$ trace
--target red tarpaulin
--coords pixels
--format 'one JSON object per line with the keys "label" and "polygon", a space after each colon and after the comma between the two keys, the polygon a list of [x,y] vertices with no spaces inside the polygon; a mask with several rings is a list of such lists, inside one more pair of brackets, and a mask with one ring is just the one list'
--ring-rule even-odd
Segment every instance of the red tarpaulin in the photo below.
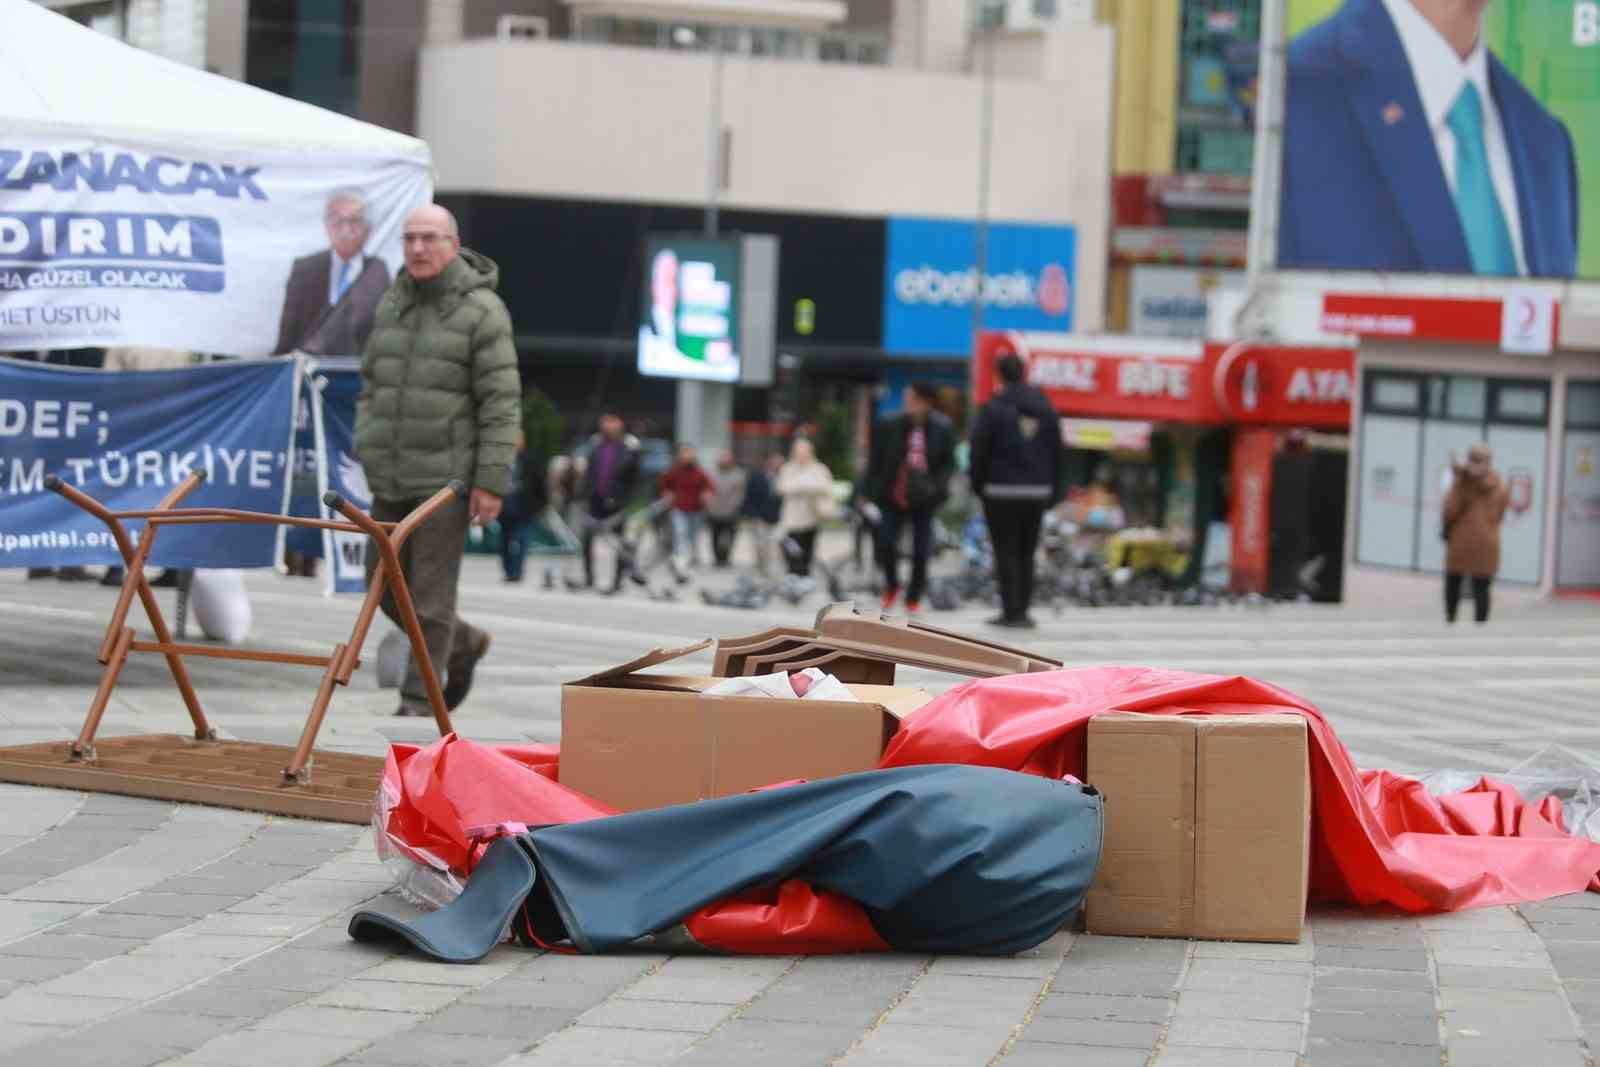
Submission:
{"label": "red tarpaulin", "polygon": [[[1358,771],[1332,729],[1313,706],[1285,691],[1250,679],[1141,668],[1090,668],[968,682],[931,702],[906,720],[883,756],[882,767],[945,763],[986,765],[1052,777],[1070,774],[1093,781],[1085,766],[1086,722],[1108,711],[1206,715],[1288,712],[1303,715],[1309,728],[1313,819],[1311,889],[1313,900],[1363,905],[1390,904],[1408,911],[1442,911],[1536,900],[1589,888],[1600,891],[1600,844],[1566,835],[1555,799],[1529,805],[1513,788],[1487,778],[1465,792],[1433,798],[1419,782],[1383,771]],[[502,824],[551,825],[613,814],[606,806],[559,785],[556,746],[480,746],[451,735],[424,748],[398,744],[391,749],[379,806],[388,843],[419,864],[465,873]],[[733,952],[786,954],[873,950],[885,948],[855,902],[791,881],[776,889],[722,902],[685,920],[689,933],[706,946]]]}

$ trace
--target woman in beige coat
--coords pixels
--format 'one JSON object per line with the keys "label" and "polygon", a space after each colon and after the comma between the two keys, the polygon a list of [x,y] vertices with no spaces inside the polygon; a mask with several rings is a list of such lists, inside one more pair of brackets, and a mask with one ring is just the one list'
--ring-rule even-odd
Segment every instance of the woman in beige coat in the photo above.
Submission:
{"label": "woman in beige coat", "polygon": [[1470,448],[1465,466],[1457,464],[1452,455],[1453,481],[1442,508],[1442,534],[1447,543],[1445,566],[1445,600],[1447,621],[1453,623],[1456,619],[1464,578],[1471,577],[1476,622],[1483,623],[1488,619],[1490,607],[1490,583],[1500,567],[1500,528],[1508,505],[1508,493],[1501,478],[1491,467],[1491,454],[1487,445],[1479,444]]}
{"label": "woman in beige coat", "polygon": [[793,443],[789,460],[780,468],[774,488],[782,500],[778,534],[781,544],[784,537],[794,542],[796,550],[788,553],[790,573],[802,577],[809,575],[814,554],[817,534],[821,524],[833,514],[833,477],[828,468],[816,458],[814,448],[810,441],[802,438]]}

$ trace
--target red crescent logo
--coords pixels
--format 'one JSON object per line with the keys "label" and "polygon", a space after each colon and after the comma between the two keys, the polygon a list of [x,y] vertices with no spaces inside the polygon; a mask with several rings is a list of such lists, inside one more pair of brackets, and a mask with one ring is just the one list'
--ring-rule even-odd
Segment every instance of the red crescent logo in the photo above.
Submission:
{"label": "red crescent logo", "polygon": [[1519,304],[1523,312],[1518,328],[1519,332],[1525,334],[1530,332],[1537,317],[1537,310],[1533,300],[1528,297],[1520,297]]}
{"label": "red crescent logo", "polygon": [[1213,390],[1216,403],[1223,416],[1232,420],[1236,415],[1229,400],[1227,386],[1228,379],[1233,366],[1237,359],[1252,347],[1249,342],[1240,341],[1232,344],[1219,356],[1213,375]]}

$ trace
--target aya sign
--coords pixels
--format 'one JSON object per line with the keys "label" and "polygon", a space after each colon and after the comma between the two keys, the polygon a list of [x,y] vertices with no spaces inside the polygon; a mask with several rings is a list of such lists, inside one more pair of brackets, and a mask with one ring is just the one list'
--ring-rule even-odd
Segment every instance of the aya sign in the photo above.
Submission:
{"label": "aya sign", "polygon": [[1269,346],[1238,342],[1228,346],[1208,345],[1207,361],[1211,368],[1212,393],[1219,413],[1225,421],[1270,425],[1348,427],[1354,384],[1354,353],[1348,349]]}

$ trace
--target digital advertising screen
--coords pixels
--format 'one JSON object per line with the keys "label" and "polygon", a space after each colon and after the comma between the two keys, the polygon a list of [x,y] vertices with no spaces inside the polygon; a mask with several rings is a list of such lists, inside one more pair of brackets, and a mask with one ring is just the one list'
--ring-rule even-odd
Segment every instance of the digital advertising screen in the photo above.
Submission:
{"label": "digital advertising screen", "polygon": [[638,369],[641,375],[733,383],[740,379],[740,355],[738,351],[740,251],[739,240],[653,234],[646,239],[638,347]]}
{"label": "digital advertising screen", "polygon": [[1595,0],[1488,0],[1487,4],[1386,0],[1286,0],[1287,51],[1278,266],[1284,269],[1403,271],[1507,277],[1600,278],[1600,3]]}

